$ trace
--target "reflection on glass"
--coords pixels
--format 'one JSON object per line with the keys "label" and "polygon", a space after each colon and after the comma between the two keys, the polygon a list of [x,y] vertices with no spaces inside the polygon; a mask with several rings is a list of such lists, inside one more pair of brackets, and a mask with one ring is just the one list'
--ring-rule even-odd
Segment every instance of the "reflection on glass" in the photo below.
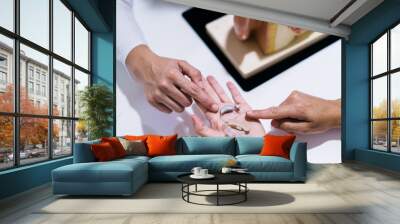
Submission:
{"label": "reflection on glass", "polygon": [[20,120],[20,160],[21,164],[35,163],[36,162],[48,159],[49,158],[48,145],[48,119],[39,118],[21,117]]}
{"label": "reflection on glass", "polygon": [[48,49],[49,43],[49,0],[20,0],[20,32],[22,36],[31,41],[43,47]]}
{"label": "reflection on glass", "polygon": [[13,26],[14,26],[13,20],[14,16],[14,12],[13,5],[14,0],[1,0],[0,3],[0,26],[9,30],[12,31],[14,30]]}
{"label": "reflection on glass", "polygon": [[76,17],[75,20],[75,63],[86,69],[89,69],[89,33],[86,29]]}
{"label": "reflection on glass", "polygon": [[373,118],[387,118],[387,77],[385,76],[372,80],[373,90],[372,96],[373,98]]}
{"label": "reflection on glass", "polygon": [[75,117],[77,117],[79,118],[81,114],[80,99],[81,94],[84,89],[89,85],[89,75],[80,71],[81,70],[75,69]]}
{"label": "reflection on glass", "polygon": [[79,120],[75,122],[75,143],[83,142],[88,141],[88,130],[86,122],[83,120]]}
{"label": "reflection on glass", "polygon": [[391,121],[391,151],[393,152],[400,153],[400,120],[395,120]]}
{"label": "reflection on glass", "polygon": [[379,38],[376,42],[373,43],[372,48],[372,61],[373,75],[381,74],[382,73],[387,71],[387,34],[384,34],[383,36]]}
{"label": "reflection on glass", "polygon": [[49,84],[48,73],[48,63],[49,59],[48,56],[22,44],[21,43],[20,64],[20,109],[22,113],[29,114],[35,114],[46,115],[48,114],[49,98],[48,88]]}
{"label": "reflection on glass", "polygon": [[14,162],[13,145],[13,118],[9,116],[0,116],[0,166],[0,170],[8,168],[13,166]]}
{"label": "reflection on glass", "polygon": [[72,117],[72,77],[71,73],[72,71],[71,66],[65,64],[53,58],[53,115],[65,117]]}
{"label": "reflection on glass", "polygon": [[400,66],[400,24],[391,30],[391,69],[399,68]]}
{"label": "reflection on glass", "polygon": [[400,72],[396,73],[391,75],[391,116],[395,118],[400,118]]}
{"label": "reflection on glass", "polygon": [[2,35],[0,35],[0,112],[13,112],[14,104],[14,88],[13,57],[13,40]]}
{"label": "reflection on glass", "polygon": [[387,121],[373,121],[372,124],[372,141],[373,149],[384,151],[387,151]]}
{"label": "reflection on glass", "polygon": [[72,121],[70,120],[54,120],[53,123],[53,136],[52,134],[53,142],[53,157],[58,157],[70,155],[72,154]]}
{"label": "reflection on glass", "polygon": [[71,55],[72,41],[71,43],[72,35],[72,24],[71,20],[72,16],[72,12],[59,0],[53,0],[53,39],[53,51],[58,54],[67,59],[71,60]]}

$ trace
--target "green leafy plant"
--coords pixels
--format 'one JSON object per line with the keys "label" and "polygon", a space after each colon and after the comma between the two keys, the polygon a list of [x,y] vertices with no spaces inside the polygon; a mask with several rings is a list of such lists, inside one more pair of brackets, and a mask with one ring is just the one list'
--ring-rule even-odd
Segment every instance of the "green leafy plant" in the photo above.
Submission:
{"label": "green leafy plant", "polygon": [[96,84],[85,88],[80,94],[80,100],[79,105],[82,109],[82,118],[88,130],[88,135],[89,139],[95,139],[111,135],[108,131],[112,126],[113,104],[113,97],[112,93],[109,88],[104,85],[100,84]]}

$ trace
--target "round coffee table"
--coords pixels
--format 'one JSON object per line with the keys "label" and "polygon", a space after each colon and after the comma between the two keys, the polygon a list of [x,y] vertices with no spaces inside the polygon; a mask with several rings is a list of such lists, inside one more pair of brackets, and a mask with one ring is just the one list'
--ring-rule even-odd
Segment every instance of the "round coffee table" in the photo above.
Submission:
{"label": "round coffee table", "polygon": [[[247,193],[249,190],[246,184],[255,180],[255,178],[253,175],[246,173],[235,173],[223,174],[221,173],[213,174],[215,177],[211,179],[194,179],[190,177],[191,173],[188,174],[183,174],[178,176],[176,179],[182,183],[181,192],[182,190],[182,199],[189,203],[201,205],[215,205],[219,206],[228,205],[232,205],[244,202],[247,200]],[[190,196],[216,197],[216,204],[207,204],[197,203],[190,200]],[[229,203],[225,203],[221,202],[221,197],[231,197],[233,196],[240,196],[239,200]],[[217,189],[213,190],[198,190],[197,185],[215,185]],[[238,186],[237,190],[228,190],[220,189],[220,185],[234,185]],[[195,186],[195,190],[190,192],[190,186]],[[205,194],[210,192],[214,192],[216,194]]]}

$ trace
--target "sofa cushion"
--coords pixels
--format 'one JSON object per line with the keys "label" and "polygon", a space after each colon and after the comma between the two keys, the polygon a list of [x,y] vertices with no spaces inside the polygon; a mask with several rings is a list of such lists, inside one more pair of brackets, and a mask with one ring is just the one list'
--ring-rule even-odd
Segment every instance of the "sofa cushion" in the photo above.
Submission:
{"label": "sofa cushion", "polygon": [[241,168],[247,168],[249,172],[292,172],[293,170],[293,165],[292,161],[289,160],[281,157],[273,156],[248,155],[239,155],[235,157],[238,161]]}
{"label": "sofa cushion", "polygon": [[91,141],[75,143],[74,148],[73,162],[76,163],[94,162],[97,160],[96,159],[92,151],[91,150],[91,145],[94,144],[98,144],[102,141],[98,140],[95,140]]}
{"label": "sofa cushion", "polygon": [[236,148],[236,155],[253,154],[259,154],[264,144],[263,137],[236,137],[236,143],[237,141]]}
{"label": "sofa cushion", "polygon": [[212,154],[219,154],[234,155],[235,151],[235,145],[234,138],[228,137],[182,137],[177,144],[177,154],[191,155]]}
{"label": "sofa cushion", "polygon": [[131,182],[133,177],[134,173],[143,172],[147,172],[147,164],[144,160],[138,159],[122,159],[119,160],[104,162],[79,163],[67,165],[53,170],[53,181],[60,182]]}
{"label": "sofa cushion", "polygon": [[104,142],[97,144],[93,144],[91,145],[91,149],[96,159],[96,161],[102,162],[106,161],[110,161],[119,158],[116,154],[116,153],[112,146],[109,142]]}
{"label": "sofa cushion", "polygon": [[144,141],[140,140],[127,140],[123,138],[119,138],[120,141],[123,146],[127,156],[130,155],[138,155],[143,156],[147,155],[147,151],[146,144]]}
{"label": "sofa cushion", "polygon": [[102,138],[101,139],[102,143],[105,142],[109,143],[112,147],[114,151],[117,158],[121,158],[126,156],[127,154],[123,146],[117,137],[104,137]]}
{"label": "sofa cushion", "polygon": [[168,171],[181,172],[190,172],[193,167],[202,167],[208,169],[213,172],[219,171],[227,162],[228,160],[235,159],[232,155],[221,155],[213,154],[211,155],[185,155],[163,156],[155,157],[149,160],[149,170],[152,172],[157,171],[170,172]]}
{"label": "sofa cushion", "polygon": [[148,136],[146,141],[148,150],[148,156],[153,157],[157,156],[170,155],[175,155],[176,153],[176,145],[177,135],[165,136],[158,136],[152,135],[154,136]]}
{"label": "sofa cushion", "polygon": [[290,159],[290,150],[292,145],[295,140],[296,136],[294,135],[279,135],[281,136],[268,134],[264,136],[264,144],[262,149],[261,150],[260,155],[265,156],[278,156],[283,157],[287,159]]}
{"label": "sofa cushion", "polygon": [[130,155],[132,156],[126,156],[126,157],[115,160],[112,162],[120,162],[135,163],[135,161],[149,162],[147,161],[151,158],[150,157],[144,156]]}

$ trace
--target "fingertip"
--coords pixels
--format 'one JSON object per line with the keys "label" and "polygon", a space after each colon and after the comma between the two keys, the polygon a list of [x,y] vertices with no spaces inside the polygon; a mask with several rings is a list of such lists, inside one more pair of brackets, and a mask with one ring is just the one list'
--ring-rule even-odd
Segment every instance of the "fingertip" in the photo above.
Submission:
{"label": "fingertip", "polygon": [[211,107],[212,112],[217,112],[219,110],[219,106],[216,104],[212,104]]}
{"label": "fingertip", "polygon": [[206,77],[207,81],[212,82],[216,80],[214,76],[210,75],[209,75]]}
{"label": "fingertip", "polygon": [[226,83],[226,84],[229,89],[231,89],[236,88],[236,87],[233,82],[229,81]]}

